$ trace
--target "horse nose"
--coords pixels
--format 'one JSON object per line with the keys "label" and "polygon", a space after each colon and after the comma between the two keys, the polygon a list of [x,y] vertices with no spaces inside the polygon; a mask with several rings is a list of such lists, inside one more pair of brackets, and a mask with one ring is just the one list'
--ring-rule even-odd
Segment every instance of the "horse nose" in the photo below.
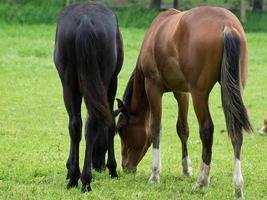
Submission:
{"label": "horse nose", "polygon": [[129,154],[126,159],[126,157],[125,156],[122,160],[122,161],[121,165],[124,172],[129,173],[134,172],[136,171],[136,167],[131,161],[129,158]]}
{"label": "horse nose", "polygon": [[136,172],[136,168],[137,170],[136,166],[135,166],[128,164],[126,165],[122,165],[122,168],[125,173],[132,173]]}

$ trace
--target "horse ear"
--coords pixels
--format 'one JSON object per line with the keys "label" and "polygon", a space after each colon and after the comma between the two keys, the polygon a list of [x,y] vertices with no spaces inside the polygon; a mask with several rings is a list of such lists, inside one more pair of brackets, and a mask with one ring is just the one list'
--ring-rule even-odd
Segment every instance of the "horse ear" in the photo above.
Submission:
{"label": "horse ear", "polygon": [[120,111],[123,117],[127,119],[125,120],[128,120],[129,116],[128,108],[127,108],[123,102],[124,101],[119,100],[121,99],[116,99],[118,106],[118,111]]}
{"label": "horse ear", "polygon": [[124,104],[120,99],[116,99],[118,107],[118,109],[113,112],[113,116],[116,118],[120,113],[122,113],[125,108]]}
{"label": "horse ear", "polygon": [[127,125],[129,119],[129,115],[127,107],[124,105],[123,101],[119,100],[121,99],[116,99],[118,107],[118,109],[114,111],[114,115],[115,117],[119,115],[121,113],[120,119],[119,122],[116,127],[116,131],[119,131],[119,129]]}
{"label": "horse ear", "polygon": [[116,99],[118,107],[119,108],[125,107],[124,103],[122,102],[123,101],[117,98]]}

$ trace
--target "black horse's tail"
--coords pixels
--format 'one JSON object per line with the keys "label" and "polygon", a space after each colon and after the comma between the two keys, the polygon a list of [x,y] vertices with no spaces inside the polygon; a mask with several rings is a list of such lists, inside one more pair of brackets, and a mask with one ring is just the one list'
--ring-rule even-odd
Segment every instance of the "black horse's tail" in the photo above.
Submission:
{"label": "black horse's tail", "polygon": [[227,27],[224,30],[224,46],[222,63],[221,70],[221,79],[220,81],[221,85],[221,89],[222,103],[226,121],[227,126],[227,130],[230,136],[235,138],[239,138],[240,134],[242,134],[242,129],[248,132],[252,132],[252,127],[249,120],[248,116],[247,111],[244,105],[241,92],[240,77],[240,68],[239,63],[241,44],[240,35],[235,29],[231,29]]}
{"label": "black horse's tail", "polygon": [[104,85],[100,73],[99,58],[97,53],[98,51],[97,40],[97,36],[93,25],[90,18],[85,15],[81,19],[79,25],[77,29],[75,45],[76,50],[77,68],[79,80],[80,87],[86,103],[87,107],[91,113],[97,117],[98,119],[103,120],[105,124],[109,126],[113,123],[113,119],[112,114],[109,107],[107,96],[107,90]]}

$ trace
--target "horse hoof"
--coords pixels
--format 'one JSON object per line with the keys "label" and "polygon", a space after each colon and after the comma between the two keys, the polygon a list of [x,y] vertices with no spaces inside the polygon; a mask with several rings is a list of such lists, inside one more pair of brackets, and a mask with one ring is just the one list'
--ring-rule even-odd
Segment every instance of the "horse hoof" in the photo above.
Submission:
{"label": "horse hoof", "polygon": [[159,183],[160,181],[159,175],[152,174],[150,177],[148,182],[151,183]]}
{"label": "horse hoof", "polygon": [[182,169],[183,169],[181,173],[182,176],[191,176],[192,174],[192,170],[191,161],[189,157],[190,156],[187,156],[183,158],[182,161]]}
{"label": "horse hoof", "polygon": [[90,184],[85,184],[82,186],[82,190],[81,188],[82,193],[84,193],[92,191]]}
{"label": "horse hoof", "polygon": [[106,169],[100,168],[93,168],[96,172],[101,173]]}
{"label": "horse hoof", "polygon": [[245,199],[243,193],[242,189],[238,188],[236,188],[234,194],[236,199],[240,200],[244,200]]}
{"label": "horse hoof", "polygon": [[67,185],[67,189],[70,189],[78,186],[78,181],[73,181],[71,179]]}
{"label": "horse hoof", "polygon": [[199,181],[193,185],[192,190],[195,191],[208,187],[209,183],[206,181]]}
{"label": "horse hoof", "polygon": [[184,170],[181,172],[181,176],[184,177],[188,177],[192,176],[193,172],[192,171],[192,167],[190,167],[186,170]]}
{"label": "horse hoof", "polygon": [[195,191],[199,190],[203,188],[204,187],[199,184],[200,183],[196,183],[192,186],[192,190]]}
{"label": "horse hoof", "polygon": [[106,170],[106,165],[93,165],[93,169],[97,172],[100,173]]}
{"label": "horse hoof", "polygon": [[261,128],[263,129],[258,130],[258,133],[263,136],[267,136],[266,128]]}
{"label": "horse hoof", "polygon": [[134,167],[133,168],[121,167],[123,168],[123,172],[127,174],[134,173],[138,170]]}
{"label": "horse hoof", "polygon": [[110,173],[110,175],[112,179],[117,178],[118,178],[118,175],[116,171],[112,173]]}

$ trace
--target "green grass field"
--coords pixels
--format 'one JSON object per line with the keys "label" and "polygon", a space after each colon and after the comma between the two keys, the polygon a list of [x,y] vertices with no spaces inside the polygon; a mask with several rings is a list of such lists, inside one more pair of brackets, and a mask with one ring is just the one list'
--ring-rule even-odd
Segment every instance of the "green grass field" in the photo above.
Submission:
{"label": "green grass field", "polygon": [[[100,174],[93,172],[92,193],[84,194],[80,193],[81,185],[76,189],[67,190],[65,178],[66,173],[65,164],[69,149],[69,139],[67,126],[68,118],[63,104],[61,84],[52,61],[55,27],[51,25],[29,25],[21,26],[0,24],[0,35],[0,199],[122,199],[225,199],[233,199],[232,183],[233,163],[233,153],[231,143],[225,131],[225,122],[221,106],[220,87],[216,85],[210,97],[210,108],[215,127],[214,142],[210,188],[193,193],[191,188],[197,177],[201,155],[201,143],[199,138],[197,121],[191,105],[189,117],[190,130],[189,151],[193,166],[193,177],[180,177],[181,167],[181,146],[175,130],[177,114],[177,106],[172,94],[165,94],[163,105],[162,136],[161,144],[162,154],[162,164],[161,183],[152,185],[147,183],[151,170],[151,148],[140,164],[135,174],[126,174],[122,172],[120,165],[120,145],[119,136],[116,136],[116,155],[118,166],[119,180],[110,180],[107,171]],[[250,33],[247,34],[249,50],[249,79],[245,94],[245,100],[255,131],[261,127],[263,118],[267,111],[267,82],[266,78],[267,70],[267,33]],[[242,167],[245,182],[244,189],[246,199],[266,199],[267,193],[267,153],[266,149],[267,137],[263,137],[257,134],[251,135],[245,135],[242,156]],[[121,97],[129,77],[135,65],[136,60],[145,31],[141,29],[121,29],[123,34],[125,51],[125,60],[123,68],[119,76],[119,85],[117,97]],[[84,157],[84,140],[82,140],[80,153],[81,163]],[[83,106],[83,118],[86,114],[85,108]]]}

